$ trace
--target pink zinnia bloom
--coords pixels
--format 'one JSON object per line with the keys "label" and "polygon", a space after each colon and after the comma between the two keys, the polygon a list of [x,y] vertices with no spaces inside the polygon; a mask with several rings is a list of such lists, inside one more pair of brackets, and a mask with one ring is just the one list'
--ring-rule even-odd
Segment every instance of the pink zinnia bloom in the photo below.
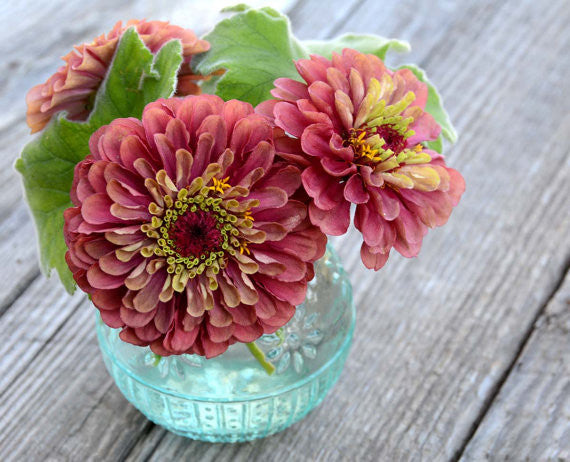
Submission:
{"label": "pink zinnia bloom", "polygon": [[464,180],[458,172],[446,166],[442,156],[420,144],[437,138],[441,129],[432,116],[424,111],[428,94],[427,86],[406,69],[390,71],[378,57],[346,48],[341,55],[334,53],[331,61],[319,56],[297,61],[296,66],[305,83],[285,78],[276,79],[273,94],[277,99],[259,104],[257,111],[269,118],[291,136],[300,140],[303,155],[288,154],[284,157],[303,167],[302,179],[305,190],[311,198],[309,210],[311,221],[327,234],[340,235],[346,232],[350,223],[350,204],[356,204],[354,223],[363,235],[361,257],[366,266],[377,270],[385,264],[392,246],[405,257],[417,256],[428,227],[440,226],[445,223],[464,190]]}
{"label": "pink zinnia bloom", "polygon": [[91,155],[77,165],[71,195],[75,207],[66,210],[64,232],[68,250],[66,260],[79,287],[89,293],[103,320],[109,326],[122,329],[120,335],[123,340],[141,346],[149,345],[159,355],[191,353],[212,357],[221,354],[234,342],[250,342],[283,326],[305,298],[307,283],[313,276],[313,262],[324,254],[326,238],[309,220],[306,205],[291,198],[301,184],[300,169],[276,159],[274,143],[274,128],[265,118],[255,114],[251,105],[234,100],[224,103],[218,96],[202,95],[156,101],[146,106],[142,119],[117,119],[95,132],[90,140]]}
{"label": "pink zinnia bloom", "polygon": [[162,21],[129,20],[125,26],[119,21],[107,35],[104,34],[94,39],[92,43],[75,46],[73,50],[62,59],[67,63],[44,83],[33,87],[27,94],[26,101],[28,106],[27,115],[27,122],[33,133],[43,129],[55,113],[66,110],[70,120],[86,120],[92,108],[95,94],[106,74],[121,36],[129,27],[134,26],[145,44],[154,55],[169,40],[178,39],[182,42],[183,52],[183,62],[178,77],[178,95],[199,94],[201,90],[194,81],[204,77],[191,74],[190,62],[193,55],[207,51],[210,43],[200,39],[191,31]]}

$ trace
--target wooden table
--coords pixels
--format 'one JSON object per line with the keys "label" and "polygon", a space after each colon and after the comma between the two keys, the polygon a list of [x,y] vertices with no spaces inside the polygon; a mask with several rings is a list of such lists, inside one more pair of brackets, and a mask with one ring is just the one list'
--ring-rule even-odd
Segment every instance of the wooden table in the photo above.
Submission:
{"label": "wooden table", "polygon": [[223,2],[179,2],[108,0],[93,2],[53,0],[37,3],[4,1],[0,7],[0,218],[0,395],[0,460],[194,460],[198,461],[271,460],[372,461],[383,460],[570,460],[570,279],[567,275],[570,245],[570,108],[570,2],[564,0],[451,1],[343,0],[280,2],[290,13],[294,31],[301,38],[327,38],[351,30],[409,39],[414,52],[392,63],[414,61],[424,67],[445,96],[446,105],[461,135],[458,143],[446,152],[449,164],[464,173],[468,189],[446,227],[430,232],[418,259],[408,260],[395,255],[380,273],[367,272],[359,260],[355,233],[336,242],[353,282],[358,315],[355,339],[343,376],[322,405],[299,424],[265,440],[242,444],[205,444],[178,437],[149,422],[123,398],[104,368],[95,338],[93,310],[80,293],[69,297],[54,280],[47,280],[38,271],[33,229],[12,164],[28,139],[24,99],[27,89],[49,77],[71,46],[110,29],[115,20],[139,17],[169,20],[201,31],[218,18],[207,11],[208,5],[221,6]]}

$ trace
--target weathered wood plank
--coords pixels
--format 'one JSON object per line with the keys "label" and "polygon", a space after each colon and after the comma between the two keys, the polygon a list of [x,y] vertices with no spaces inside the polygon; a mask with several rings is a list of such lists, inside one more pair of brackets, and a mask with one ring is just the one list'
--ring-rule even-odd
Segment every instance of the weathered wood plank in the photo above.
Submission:
{"label": "weathered wood plank", "polygon": [[[95,339],[93,310],[86,301],[74,309],[68,319],[53,319],[50,327],[60,324],[48,341],[40,344],[41,352],[35,354],[27,366],[24,374],[19,374],[2,395],[8,404],[0,407],[0,424],[3,429],[0,435],[0,460],[120,460],[139,437],[151,424],[129,405],[115,388],[102,363]],[[22,336],[26,334],[26,325],[13,325],[13,329]],[[57,311],[51,307],[44,307],[47,313],[57,316]],[[33,340],[25,337],[19,340],[25,344]],[[8,351],[6,355],[19,358]]]}
{"label": "weathered wood plank", "polygon": [[11,307],[2,318],[0,329],[0,355],[3,372],[0,378],[0,398],[4,393],[9,385],[21,374],[25,371],[36,356],[41,355],[46,344],[50,343],[59,334],[60,330],[73,312],[78,309],[81,302],[85,300],[85,296],[77,292],[72,298],[60,287],[58,281],[37,277]]}
{"label": "weathered wood plank", "polygon": [[6,264],[0,265],[0,316],[20,294],[39,273],[37,258],[36,241],[32,223],[28,213],[21,204],[8,214],[4,216],[0,224],[0,254],[6,258]]}
{"label": "weathered wood plank", "polygon": [[514,366],[513,370],[466,449],[462,460],[469,461],[494,460],[520,460],[531,461],[554,460],[570,460],[570,273],[569,273],[560,289],[556,293],[537,322],[535,330]]}
{"label": "weathered wood plank", "polygon": [[[379,275],[364,271],[353,248],[358,246],[354,235],[346,236],[339,246],[352,275],[359,313],[355,343],[344,375],[321,407],[292,429],[263,441],[240,445],[210,445],[184,440],[149,424],[121,397],[104,370],[96,348],[90,309],[83,303],[67,317],[61,314],[61,306],[47,304],[45,317],[55,319],[60,332],[47,343],[44,336],[24,372],[9,380],[0,407],[0,459],[49,459],[119,458],[166,460],[183,457],[202,460],[311,460],[446,459],[460,451],[470,430],[524,340],[538,311],[549,295],[564,265],[570,225],[563,211],[568,209],[568,195],[561,194],[568,182],[568,148],[566,138],[570,125],[562,95],[569,92],[565,63],[559,59],[568,47],[569,6],[558,0],[547,7],[529,2],[475,2],[458,6],[443,2],[423,2],[417,15],[409,2],[383,2],[381,11],[375,2],[359,2],[355,8],[335,7],[335,3],[303,2],[299,5],[314,16],[293,16],[301,36],[314,37],[311,19],[335,26],[326,35],[357,29],[410,39],[421,59],[444,92],[451,113],[464,136],[450,154],[451,163],[465,174],[469,190],[447,227],[430,234],[420,257],[413,262],[395,257]],[[2,370],[16,363],[19,354],[34,342],[26,334],[29,312],[20,304],[9,309],[11,335],[22,342],[21,352],[8,350],[2,358]],[[347,24],[337,25],[331,14],[340,9],[354,12]],[[58,289],[46,287],[44,294],[57,300]],[[108,9],[100,18],[111,18]]]}

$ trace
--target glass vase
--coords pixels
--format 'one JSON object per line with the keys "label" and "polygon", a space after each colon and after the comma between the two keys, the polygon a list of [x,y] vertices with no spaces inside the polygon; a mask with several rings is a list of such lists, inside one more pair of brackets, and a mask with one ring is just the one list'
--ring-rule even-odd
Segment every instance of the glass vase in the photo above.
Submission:
{"label": "glass vase", "polygon": [[244,344],[233,344],[223,355],[210,359],[194,355],[184,355],[159,358],[147,348],[136,347],[121,341],[118,336],[118,330],[107,327],[97,315],[97,334],[106,367],[124,396],[150,420],[177,434],[198,440],[214,442],[240,442],[264,437],[282,430],[301,419],[323,400],[340,375],[351,344],[355,321],[355,313],[350,282],[334,250],[329,247],[325,255],[315,264],[315,278],[310,282],[305,302],[299,306],[290,322],[274,334],[263,336],[255,342],[276,369],[272,376],[266,372]]}

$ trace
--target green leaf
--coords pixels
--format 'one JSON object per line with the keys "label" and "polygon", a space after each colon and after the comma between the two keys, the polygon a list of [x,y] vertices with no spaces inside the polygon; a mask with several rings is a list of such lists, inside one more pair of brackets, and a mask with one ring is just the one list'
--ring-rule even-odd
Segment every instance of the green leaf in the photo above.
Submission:
{"label": "green leaf", "polygon": [[436,140],[430,141],[424,143],[427,148],[435,151],[439,153],[442,153],[443,149],[443,140],[441,134],[440,134]]}
{"label": "green leaf", "polygon": [[132,27],[123,34],[106,78],[97,93],[93,111],[87,122],[73,122],[66,119],[63,113],[58,114],[36,138],[26,145],[15,165],[16,169],[22,174],[25,194],[35,222],[39,243],[41,268],[48,276],[54,267],[66,289],[72,293],[75,285],[64,258],[67,249],[63,238],[63,211],[72,205],[69,195],[75,166],[89,153],[88,140],[95,130],[119,117],[140,117],[146,104],[161,97],[169,97],[174,93],[177,73],[182,61],[182,47],[180,41],[172,41],[163,46],[154,57]]}
{"label": "green leaf", "polygon": [[214,75],[207,79],[203,80],[199,82],[199,84],[203,93],[212,94],[216,94],[216,88],[219,80],[221,79],[222,75]]}
{"label": "green leaf", "polygon": [[221,13],[237,13],[246,11],[252,8],[245,3],[241,3],[239,4],[222,8]]}
{"label": "green leaf", "polygon": [[193,62],[196,72],[205,75],[221,69],[227,70],[217,81],[216,94],[225,100],[236,99],[249,102],[254,105],[271,98],[270,91],[273,87],[274,80],[281,77],[301,79],[292,61],[307,57],[306,50],[292,35],[287,17],[270,8],[248,9],[243,4],[231,9],[239,13],[218,23],[212,31],[203,38],[212,44],[209,51],[195,58]]}
{"label": "green leaf", "polygon": [[[447,113],[443,106],[443,100],[434,85],[429,80],[424,70],[412,64],[408,64],[400,67],[399,69],[404,68],[411,70],[418,79],[427,84],[428,88],[428,97],[425,109],[425,111],[431,114],[439,125],[442,127],[442,135],[452,143],[455,143],[457,139],[457,133],[451,122]],[[437,143],[436,139],[433,143]]]}
{"label": "green leaf", "polygon": [[410,52],[410,46],[408,42],[395,39],[390,39],[370,34],[355,34],[349,33],[337,37],[331,40],[323,41],[303,41],[304,45],[310,53],[320,55],[330,59],[333,51],[339,53],[345,48],[350,48],[355,49],[362,53],[369,54],[373,54],[384,60],[388,51],[392,50],[396,52]]}

